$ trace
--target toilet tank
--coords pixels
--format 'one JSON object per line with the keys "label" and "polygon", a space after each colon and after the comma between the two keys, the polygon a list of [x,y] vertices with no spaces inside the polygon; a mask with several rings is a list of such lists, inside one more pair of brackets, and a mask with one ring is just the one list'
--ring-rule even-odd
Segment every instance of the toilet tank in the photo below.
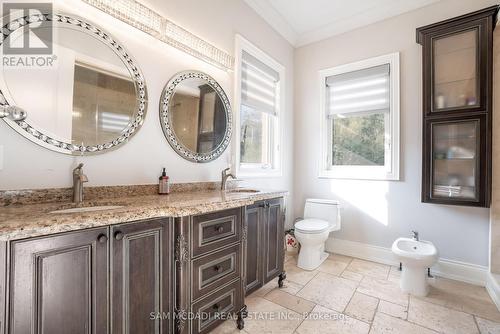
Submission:
{"label": "toilet tank", "polygon": [[340,207],[339,202],[334,200],[318,199],[306,199],[304,210],[304,219],[312,218],[324,220],[330,223],[332,230],[336,230],[340,229]]}

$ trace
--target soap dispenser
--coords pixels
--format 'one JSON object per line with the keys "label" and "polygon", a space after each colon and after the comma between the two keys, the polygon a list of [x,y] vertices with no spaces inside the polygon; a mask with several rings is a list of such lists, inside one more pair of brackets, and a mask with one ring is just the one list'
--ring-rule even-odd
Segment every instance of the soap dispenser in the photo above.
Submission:
{"label": "soap dispenser", "polygon": [[163,170],[161,175],[159,178],[159,188],[158,193],[161,195],[166,194],[168,195],[170,191],[169,186],[169,176],[166,175],[166,168],[163,168]]}

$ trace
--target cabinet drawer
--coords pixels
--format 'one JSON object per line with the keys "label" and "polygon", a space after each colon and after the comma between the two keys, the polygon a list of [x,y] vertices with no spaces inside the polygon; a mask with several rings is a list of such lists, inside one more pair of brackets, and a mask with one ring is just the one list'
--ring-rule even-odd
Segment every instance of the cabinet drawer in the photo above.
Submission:
{"label": "cabinet drawer", "polygon": [[241,208],[227,210],[208,214],[194,216],[192,221],[193,227],[192,242],[193,256],[198,256],[225,246],[240,240],[241,230]]}
{"label": "cabinet drawer", "polygon": [[241,276],[241,265],[240,261],[241,257],[241,245],[238,244],[217,252],[197,259],[193,261],[193,275],[193,300],[197,299],[219,287]]}
{"label": "cabinet drawer", "polygon": [[211,294],[193,305],[192,310],[194,314],[199,315],[193,321],[192,333],[208,333],[228,318],[228,314],[239,311],[242,306],[242,291],[241,280],[237,280],[226,287]]}

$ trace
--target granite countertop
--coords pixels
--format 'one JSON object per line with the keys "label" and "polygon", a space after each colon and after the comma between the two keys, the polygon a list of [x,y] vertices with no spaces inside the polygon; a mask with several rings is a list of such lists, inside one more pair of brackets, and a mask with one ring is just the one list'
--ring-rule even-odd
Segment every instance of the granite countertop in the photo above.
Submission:
{"label": "granite countertop", "polygon": [[145,219],[163,217],[179,217],[199,214],[253,204],[256,201],[285,196],[287,191],[260,190],[255,192],[207,190],[188,191],[173,193],[169,195],[145,195],[118,197],[107,199],[98,199],[84,202],[80,206],[84,207],[97,206],[124,206],[117,209],[100,211],[71,213],[51,213],[52,211],[77,207],[76,205],[68,201],[28,204],[19,204],[0,207],[0,241],[6,241],[76,230],[122,223]]}

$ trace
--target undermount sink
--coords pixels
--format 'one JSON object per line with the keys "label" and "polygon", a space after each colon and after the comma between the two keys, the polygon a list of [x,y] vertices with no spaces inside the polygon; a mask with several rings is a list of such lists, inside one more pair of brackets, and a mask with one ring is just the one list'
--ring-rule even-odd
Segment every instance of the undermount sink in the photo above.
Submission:
{"label": "undermount sink", "polygon": [[123,208],[123,206],[117,205],[115,206],[100,206],[82,207],[74,208],[64,209],[53,211],[49,213],[58,214],[81,213],[99,211],[112,210],[116,209]]}
{"label": "undermount sink", "polygon": [[255,193],[259,192],[259,190],[253,189],[229,189],[231,190],[227,190],[227,192],[232,193]]}

